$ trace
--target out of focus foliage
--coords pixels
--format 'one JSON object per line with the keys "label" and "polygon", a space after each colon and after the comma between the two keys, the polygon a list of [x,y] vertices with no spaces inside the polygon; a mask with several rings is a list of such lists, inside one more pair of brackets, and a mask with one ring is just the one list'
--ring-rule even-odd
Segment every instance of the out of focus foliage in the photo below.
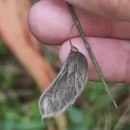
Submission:
{"label": "out of focus foliage", "polygon": [[[4,45],[1,40],[0,43],[0,99],[0,130],[32,130],[36,129],[41,130],[91,130],[89,129],[95,130],[99,129],[110,130],[130,130],[130,99],[129,95],[130,91],[130,85],[124,84],[109,84],[112,93],[118,104],[119,108],[118,110],[115,109],[110,98],[104,90],[103,85],[99,82],[88,82],[82,94],[78,99],[74,105],[64,114],[64,119],[60,120],[50,119],[41,121],[40,114],[38,108],[38,99],[41,93],[38,87],[10,52]],[[44,50],[43,47],[43,53],[47,60],[52,64],[56,71],[60,69],[58,60],[57,56],[52,53],[51,50],[49,54],[49,49]],[[64,127],[60,127],[61,123],[65,123]]]}

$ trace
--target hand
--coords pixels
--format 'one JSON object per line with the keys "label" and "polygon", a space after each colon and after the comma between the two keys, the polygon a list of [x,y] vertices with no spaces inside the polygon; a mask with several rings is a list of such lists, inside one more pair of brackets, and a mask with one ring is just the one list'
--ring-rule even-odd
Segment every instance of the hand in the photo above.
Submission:
{"label": "hand", "polygon": [[[104,76],[107,81],[114,82],[121,82],[130,83],[130,21],[130,14],[129,16],[130,8],[130,1],[126,0],[121,1],[115,0],[65,0],[72,4],[83,28],[91,47]],[[65,62],[66,58],[68,55],[70,46],[68,41],[69,33],[72,23],[72,19],[64,0],[41,0],[35,4],[31,9],[29,16],[29,25],[30,29],[36,38],[40,40],[43,43],[54,45],[62,44],[59,55],[62,62]],[[93,80],[97,80],[99,79],[94,67],[88,54],[85,46],[75,26],[72,31],[72,42],[79,50],[81,52],[85,55],[88,61],[89,65],[89,79]]]}

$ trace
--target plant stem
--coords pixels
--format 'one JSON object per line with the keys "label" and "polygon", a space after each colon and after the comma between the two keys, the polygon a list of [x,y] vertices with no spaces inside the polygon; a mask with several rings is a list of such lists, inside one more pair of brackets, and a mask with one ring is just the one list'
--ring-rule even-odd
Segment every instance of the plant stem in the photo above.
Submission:
{"label": "plant stem", "polygon": [[73,19],[73,20],[75,23],[82,38],[85,44],[89,54],[94,65],[99,76],[99,77],[103,84],[107,93],[108,93],[113,102],[115,107],[118,108],[118,107],[113,97],[112,96],[110,91],[104,78],[100,68],[93,53],[89,44],[84,33],[80,23],[77,17],[73,8],[71,4],[67,3],[68,8]]}

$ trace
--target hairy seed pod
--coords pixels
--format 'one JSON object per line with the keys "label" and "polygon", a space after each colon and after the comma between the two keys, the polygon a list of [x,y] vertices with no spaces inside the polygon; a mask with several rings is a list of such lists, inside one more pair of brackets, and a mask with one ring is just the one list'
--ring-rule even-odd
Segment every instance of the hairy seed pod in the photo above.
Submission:
{"label": "hairy seed pod", "polygon": [[45,118],[55,117],[57,116],[64,111],[75,102],[76,98],[80,95],[84,87],[86,76],[87,78],[88,65],[87,61],[84,55],[77,50],[77,48],[73,47],[72,47],[69,55],[66,62],[63,66],[55,79],[52,83],[44,92],[41,96],[39,100],[39,108],[42,115],[42,119]]}

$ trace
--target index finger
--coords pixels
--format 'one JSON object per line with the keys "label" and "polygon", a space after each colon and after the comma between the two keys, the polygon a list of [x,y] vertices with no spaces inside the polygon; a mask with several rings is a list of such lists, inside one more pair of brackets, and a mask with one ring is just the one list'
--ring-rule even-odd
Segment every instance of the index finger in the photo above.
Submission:
{"label": "index finger", "polygon": [[[29,26],[34,36],[42,42],[48,44],[61,44],[68,39],[69,33],[70,28],[72,24],[72,19],[69,12],[65,2],[62,0],[41,0],[33,6],[30,12],[29,17]],[[101,17],[96,16],[86,12],[78,8],[74,8],[79,19],[86,35],[88,36],[101,37],[107,37],[123,39],[130,39],[130,24],[129,22],[117,21],[112,20]],[[75,27],[72,32],[72,37],[77,37],[80,35]]]}

